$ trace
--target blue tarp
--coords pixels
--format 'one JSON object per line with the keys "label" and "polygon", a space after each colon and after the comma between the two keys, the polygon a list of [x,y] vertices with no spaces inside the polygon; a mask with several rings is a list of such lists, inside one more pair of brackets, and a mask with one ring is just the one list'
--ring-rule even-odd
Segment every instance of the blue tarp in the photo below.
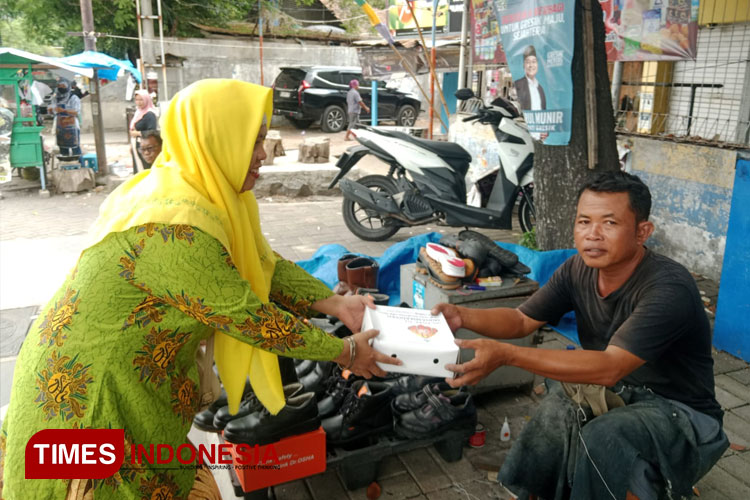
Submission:
{"label": "blue tarp", "polygon": [[[139,84],[142,80],[141,72],[136,69],[130,61],[116,59],[103,53],[92,51],[85,51],[81,53],[57,59],[61,62],[70,66],[75,66],[91,68],[98,68],[99,78],[113,81],[117,80],[118,72],[122,69],[131,73]],[[108,69],[99,69],[103,67]]]}
{"label": "blue tarp", "polygon": [[[400,305],[400,266],[416,262],[420,247],[429,242],[438,242],[443,235],[439,233],[434,232],[416,236],[395,244],[388,248],[381,257],[369,256],[378,262],[380,268],[378,276],[378,287],[381,292],[390,295],[389,305]],[[569,257],[575,254],[575,249],[570,249],[541,252],[531,250],[521,246],[502,242],[497,242],[500,246],[517,254],[522,262],[532,269],[529,278],[539,282],[540,286],[547,282],[555,270]],[[337,260],[349,250],[338,244],[328,244],[320,247],[311,259],[297,262],[304,269],[333,289],[337,282]],[[555,329],[578,344],[577,332],[573,313],[568,313]]]}

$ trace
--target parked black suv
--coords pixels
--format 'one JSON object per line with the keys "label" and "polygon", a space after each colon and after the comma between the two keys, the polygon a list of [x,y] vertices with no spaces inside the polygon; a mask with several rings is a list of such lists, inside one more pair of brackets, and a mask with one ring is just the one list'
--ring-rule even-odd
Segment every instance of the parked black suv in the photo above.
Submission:
{"label": "parked black suv", "polygon": [[[346,96],[351,79],[357,79],[360,83],[359,91],[365,103],[370,107],[371,101],[371,82],[363,79],[361,69],[357,67],[308,66],[282,67],[273,85],[273,96],[274,114],[285,116],[299,128],[305,129],[318,119],[324,132],[339,132],[347,126],[347,111]],[[378,121],[393,120],[400,126],[414,126],[420,108],[420,101],[416,96],[395,90],[386,88],[385,82],[379,82],[378,93]],[[363,110],[361,114],[362,121],[368,121],[371,115]]]}

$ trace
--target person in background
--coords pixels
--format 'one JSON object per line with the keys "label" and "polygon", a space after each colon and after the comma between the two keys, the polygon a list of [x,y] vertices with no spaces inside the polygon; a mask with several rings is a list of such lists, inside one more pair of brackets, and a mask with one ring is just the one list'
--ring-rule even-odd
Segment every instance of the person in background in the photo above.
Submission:
{"label": "person in background", "polygon": [[79,117],[81,110],[81,103],[79,98],[71,92],[71,85],[69,81],[61,78],[58,82],[55,95],[52,101],[52,111],[56,116],[56,120],[55,125],[57,137],[57,143],[60,150],[61,154],[68,156],[80,155],[80,121]]}
{"label": "person in background", "polygon": [[359,123],[359,118],[361,110],[363,109],[368,113],[370,112],[370,108],[364,103],[358,91],[359,83],[357,79],[352,79],[349,83],[349,90],[347,94],[348,125],[345,140],[347,141],[351,140],[350,138],[351,132],[354,126]]}
{"label": "person in background", "polygon": [[139,150],[144,161],[143,165],[145,169],[150,169],[156,158],[161,152],[162,146],[162,139],[158,130],[147,130],[142,133]]}
{"label": "person in background", "polygon": [[133,157],[133,172],[137,173],[145,168],[143,165],[144,159],[139,151],[142,133],[148,130],[156,130],[158,127],[158,122],[151,96],[147,90],[143,89],[135,92],[135,97],[136,111],[131,121],[129,126],[131,141],[131,146]]}
{"label": "person in background", "polygon": [[91,94],[87,91],[82,91],[78,86],[76,81],[72,81],[71,86],[71,93],[75,95],[80,99],[81,99]]}

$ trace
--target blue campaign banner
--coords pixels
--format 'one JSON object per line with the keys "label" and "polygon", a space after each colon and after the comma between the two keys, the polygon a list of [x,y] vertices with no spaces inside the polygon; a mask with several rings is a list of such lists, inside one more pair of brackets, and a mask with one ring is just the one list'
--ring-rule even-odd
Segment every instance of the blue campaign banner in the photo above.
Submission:
{"label": "blue campaign banner", "polygon": [[548,145],[567,145],[570,139],[573,93],[571,67],[574,48],[574,20],[575,0],[495,0],[495,9],[500,27],[501,39],[513,79],[515,93],[532,136]]}

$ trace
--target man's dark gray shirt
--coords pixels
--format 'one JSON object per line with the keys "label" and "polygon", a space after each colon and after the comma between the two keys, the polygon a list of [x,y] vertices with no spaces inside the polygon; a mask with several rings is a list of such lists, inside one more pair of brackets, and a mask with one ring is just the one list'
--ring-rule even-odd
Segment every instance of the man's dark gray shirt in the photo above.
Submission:
{"label": "man's dark gray shirt", "polygon": [[556,324],[564,314],[571,310],[575,311],[580,342],[583,349],[604,350],[609,345],[618,346],[647,362],[622,380],[633,386],[645,386],[661,396],[678,401],[721,420],[723,413],[715,398],[710,326],[695,281],[686,268],[674,261],[647,249],[645,256],[632,275],[620,288],[604,298],[599,295],[597,286],[598,270],[587,266],[579,255],[572,256],[556,271],[548,282],[519,308],[525,314],[535,320]]}

